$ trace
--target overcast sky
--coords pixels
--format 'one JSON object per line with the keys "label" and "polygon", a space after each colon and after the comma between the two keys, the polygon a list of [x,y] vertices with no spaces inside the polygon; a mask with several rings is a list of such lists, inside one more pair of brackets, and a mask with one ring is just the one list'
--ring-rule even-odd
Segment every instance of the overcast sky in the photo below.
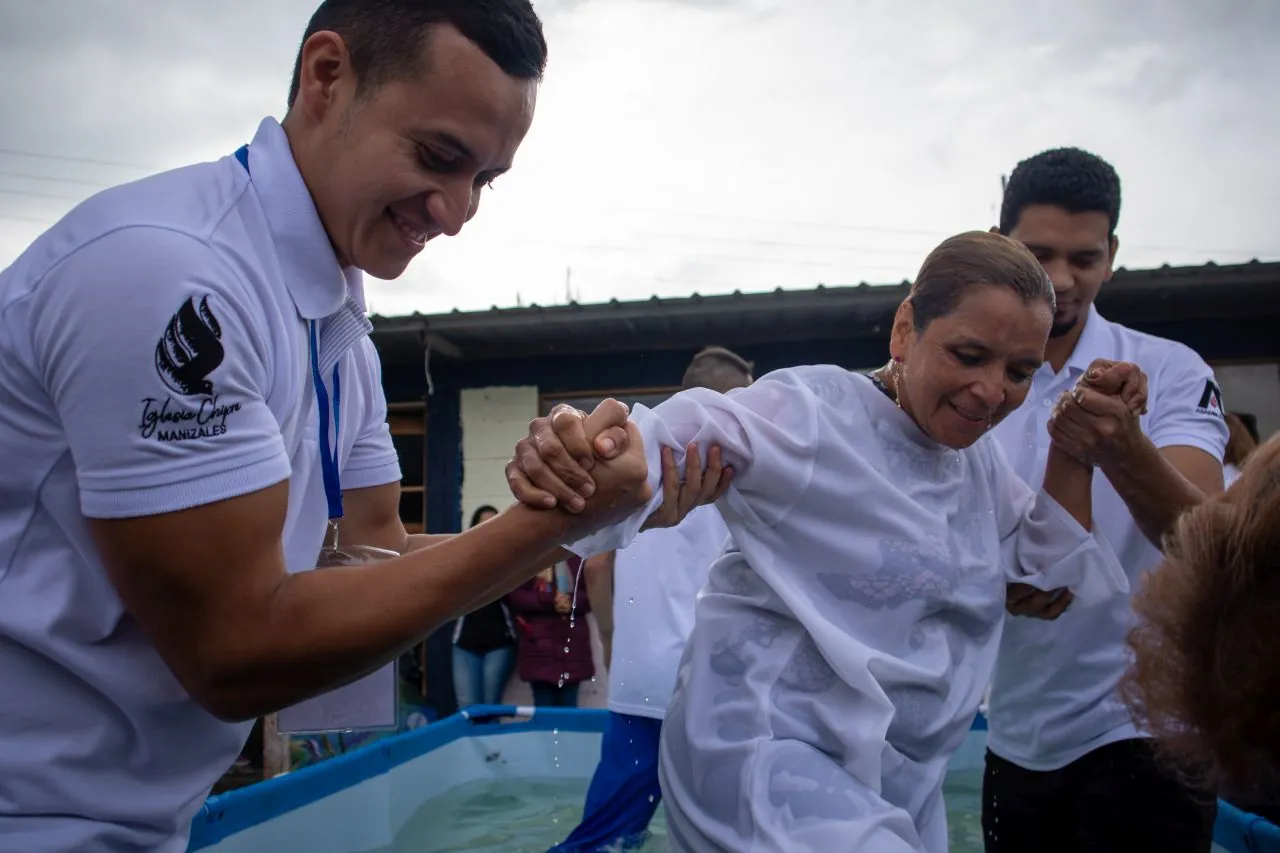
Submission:
{"label": "overcast sky", "polygon": [[[913,0],[539,0],[551,52],[534,126],[516,161],[460,237],[434,241],[400,281],[369,283],[371,309],[384,314],[565,301],[566,276],[580,301],[903,280],[911,276],[929,249],[948,234],[995,224],[1001,176],[1019,160],[1050,146],[1081,145],[1112,160],[1124,181],[1120,263],[1129,267],[1280,258],[1280,4],[1272,0]],[[252,136],[262,115],[281,117],[294,54],[315,0],[0,0],[0,266],[79,200],[100,189],[153,171],[225,155]]]}

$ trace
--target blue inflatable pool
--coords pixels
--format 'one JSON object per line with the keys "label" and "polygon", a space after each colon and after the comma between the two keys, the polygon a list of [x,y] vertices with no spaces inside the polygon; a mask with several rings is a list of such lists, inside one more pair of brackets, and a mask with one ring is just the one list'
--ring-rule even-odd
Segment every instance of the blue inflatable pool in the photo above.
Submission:
{"label": "blue inflatable pool", "polygon": [[[511,853],[543,851],[566,835],[579,817],[583,796],[597,760],[606,711],[479,706],[414,731],[381,740],[368,746],[266,782],[209,799],[194,822],[189,850],[213,853],[274,853],[294,850],[309,853],[417,853],[476,851]],[[985,747],[985,719],[978,717],[965,743],[953,758],[946,784],[953,853],[978,853],[982,848],[978,817],[982,758]],[[1280,853],[1280,828],[1223,802],[1216,832],[1217,847],[1228,853]],[[644,850],[666,850],[660,811],[652,840]]]}

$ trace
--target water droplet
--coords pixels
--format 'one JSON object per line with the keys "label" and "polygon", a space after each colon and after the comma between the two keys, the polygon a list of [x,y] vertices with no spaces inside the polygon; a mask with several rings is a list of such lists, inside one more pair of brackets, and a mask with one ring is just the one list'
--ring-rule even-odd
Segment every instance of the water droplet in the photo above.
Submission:
{"label": "water droplet", "polygon": [[559,688],[563,688],[563,687],[565,683],[565,679],[564,678],[560,678],[557,685]]}
{"label": "water droplet", "polygon": [[648,796],[648,800],[651,804],[655,801],[655,797],[652,793]]}
{"label": "water droplet", "polygon": [[558,728],[553,728],[553,736],[558,736]]}
{"label": "water droplet", "polygon": [[594,675],[590,678],[591,683],[596,683],[597,679]]}
{"label": "water droplet", "polygon": [[628,605],[632,605],[636,602],[635,601],[634,597],[630,597],[628,600]]}
{"label": "water droplet", "polygon": [[650,701],[649,697],[645,696],[643,699],[644,703],[648,704]]}
{"label": "water droplet", "polygon": [[564,648],[564,652],[567,654],[569,653],[570,649],[568,645],[567,644]]}

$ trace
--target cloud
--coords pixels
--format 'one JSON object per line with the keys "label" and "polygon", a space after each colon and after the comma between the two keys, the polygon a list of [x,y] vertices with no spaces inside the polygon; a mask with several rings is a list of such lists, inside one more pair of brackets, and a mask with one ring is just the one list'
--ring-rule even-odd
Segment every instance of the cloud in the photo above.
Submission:
{"label": "cloud", "polygon": [[[1068,14],[1044,0],[890,3],[841,0],[537,0],[552,52],[534,126],[516,162],[460,237],[434,243],[399,282],[370,282],[370,300],[383,313],[442,310],[563,299],[566,268],[583,300],[903,279],[945,235],[995,222],[1000,176],[1038,149],[1080,144],[1114,161],[1125,183],[1121,260],[1131,266],[1280,256],[1280,168],[1274,159],[1280,109],[1271,87],[1280,76],[1280,7],[1271,0],[1226,0],[1220,3],[1080,0]],[[4,4],[0,16],[0,149],[28,154],[0,154],[0,263],[6,262],[71,204],[103,186],[162,168],[224,155],[251,136],[261,115],[281,115],[296,47],[315,0],[223,4],[180,0],[45,0]],[[66,158],[137,164],[134,169]]]}

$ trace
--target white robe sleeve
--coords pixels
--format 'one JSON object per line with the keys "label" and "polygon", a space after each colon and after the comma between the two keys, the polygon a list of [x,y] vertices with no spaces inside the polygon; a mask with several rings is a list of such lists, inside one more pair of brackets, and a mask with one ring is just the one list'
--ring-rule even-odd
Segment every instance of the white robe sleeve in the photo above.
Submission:
{"label": "white robe sleeve", "polygon": [[734,481],[722,501],[750,523],[772,525],[780,521],[802,496],[811,480],[817,447],[819,401],[798,371],[782,370],[763,377],[750,386],[723,395],[701,387],[680,392],[652,409],[637,404],[631,415],[642,437],[653,496],[649,503],[625,519],[565,547],[577,555],[586,556],[627,547],[634,540],[647,517],[661,505],[661,448],[672,448],[677,466],[683,471],[685,448],[695,442],[704,461],[711,446],[720,446],[725,464],[734,468]]}
{"label": "white robe sleeve", "polygon": [[1034,492],[1012,469],[997,442],[990,441],[997,518],[1000,530],[1002,562],[1007,581],[1026,584],[1042,590],[1071,589],[1078,607],[1087,607],[1102,603],[1129,591],[1127,577],[1112,549],[1096,526],[1092,532],[1085,530],[1058,502],[1042,489]]}

